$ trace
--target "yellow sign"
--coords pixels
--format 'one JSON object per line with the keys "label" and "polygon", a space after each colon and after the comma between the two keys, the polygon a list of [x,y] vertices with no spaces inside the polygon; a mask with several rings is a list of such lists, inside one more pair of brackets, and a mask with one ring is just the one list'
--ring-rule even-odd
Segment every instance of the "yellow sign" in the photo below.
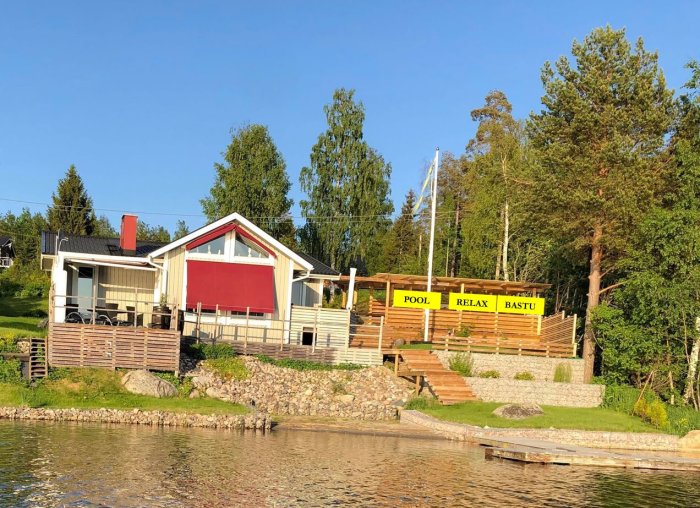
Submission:
{"label": "yellow sign", "polygon": [[393,297],[393,306],[396,307],[415,308],[428,309],[440,309],[441,299],[441,293],[435,292],[412,291],[404,290],[394,290]]}
{"label": "yellow sign", "polygon": [[500,313],[526,314],[533,315],[544,315],[544,298],[530,297],[502,296],[498,297],[497,311]]}
{"label": "yellow sign", "polygon": [[497,308],[497,295],[450,293],[449,296],[449,308],[455,310],[479,312],[496,312]]}

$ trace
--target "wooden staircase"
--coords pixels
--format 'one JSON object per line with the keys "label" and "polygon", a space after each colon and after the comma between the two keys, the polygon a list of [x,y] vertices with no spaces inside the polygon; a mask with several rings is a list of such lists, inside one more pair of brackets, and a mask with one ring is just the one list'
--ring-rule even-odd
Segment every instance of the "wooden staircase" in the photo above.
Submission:
{"label": "wooden staircase", "polygon": [[29,376],[31,380],[42,378],[46,376],[48,371],[47,362],[47,343],[46,338],[30,338],[29,365]]}
{"label": "wooden staircase", "polygon": [[463,377],[443,366],[438,357],[427,350],[400,350],[400,355],[407,370],[414,373],[421,373],[440,402],[445,405],[455,404],[476,399]]}

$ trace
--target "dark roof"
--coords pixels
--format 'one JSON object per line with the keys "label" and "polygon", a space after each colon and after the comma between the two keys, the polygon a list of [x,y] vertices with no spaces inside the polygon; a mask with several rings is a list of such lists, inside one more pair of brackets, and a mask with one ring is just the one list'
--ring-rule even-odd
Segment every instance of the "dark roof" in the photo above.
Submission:
{"label": "dark roof", "polygon": [[0,236],[0,247],[4,246],[9,243],[11,242],[11,238],[8,236]]}
{"label": "dark roof", "polygon": [[316,275],[332,276],[336,276],[340,275],[340,273],[317,259],[305,253],[299,251],[295,251],[298,255],[311,264],[312,266],[311,274]]}
{"label": "dark roof", "polygon": [[[69,252],[100,255],[125,256],[126,255],[140,257],[144,257],[162,246],[166,243],[150,241],[136,241],[136,254],[124,254],[119,245],[119,238],[111,238],[62,234],[60,252]],[[41,247],[42,254],[47,255],[54,255],[56,248],[56,233],[48,232],[42,232]]]}

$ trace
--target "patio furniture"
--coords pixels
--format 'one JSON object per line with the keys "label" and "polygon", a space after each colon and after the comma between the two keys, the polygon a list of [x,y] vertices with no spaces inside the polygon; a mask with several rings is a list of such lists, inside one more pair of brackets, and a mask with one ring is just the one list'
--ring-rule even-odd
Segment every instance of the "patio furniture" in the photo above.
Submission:
{"label": "patio furniture", "polygon": [[128,320],[133,327],[134,323],[134,316],[136,316],[135,322],[135,326],[143,326],[143,313],[136,313],[136,308],[133,306],[126,306],[126,312],[128,316]]}

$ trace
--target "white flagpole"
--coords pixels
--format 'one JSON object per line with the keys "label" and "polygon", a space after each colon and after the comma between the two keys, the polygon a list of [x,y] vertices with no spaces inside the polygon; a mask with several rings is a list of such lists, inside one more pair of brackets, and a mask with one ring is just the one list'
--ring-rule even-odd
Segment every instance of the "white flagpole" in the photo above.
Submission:
{"label": "white flagpole", "polygon": [[[427,291],[430,292],[432,288],[433,253],[434,245],[434,237],[437,195],[437,187],[439,164],[439,148],[436,148],[434,164],[434,178],[432,186],[431,199],[431,221],[429,247],[428,260]],[[425,308],[424,325],[424,342],[428,342],[429,338],[429,326],[430,310]]]}

